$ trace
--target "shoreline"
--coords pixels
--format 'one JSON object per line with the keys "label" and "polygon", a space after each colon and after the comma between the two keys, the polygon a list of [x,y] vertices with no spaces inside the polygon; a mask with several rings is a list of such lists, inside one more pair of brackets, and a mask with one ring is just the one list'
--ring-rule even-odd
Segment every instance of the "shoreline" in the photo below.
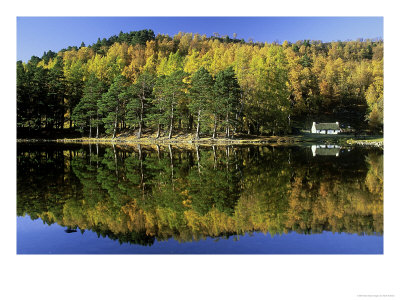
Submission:
{"label": "shoreline", "polygon": [[210,137],[196,139],[189,135],[176,136],[170,139],[163,137],[157,138],[149,136],[144,136],[140,139],[134,136],[121,136],[114,139],[105,137],[101,138],[88,138],[84,137],[80,138],[48,139],[39,138],[33,139],[17,139],[17,142],[28,143],[40,143],[44,142],[63,143],[90,144],[94,143],[99,144],[148,145],[185,145],[192,146],[209,145],[207,146],[217,145],[221,146],[226,145],[267,145],[278,146],[303,144],[327,144],[332,143],[344,146],[358,145],[361,146],[368,146],[384,148],[383,136],[371,136],[369,140],[365,135],[359,138],[355,138],[354,135],[337,135],[333,136],[310,134],[303,134],[301,135],[279,136],[262,137],[250,136],[243,137],[239,136],[234,138],[218,138],[214,139]]}

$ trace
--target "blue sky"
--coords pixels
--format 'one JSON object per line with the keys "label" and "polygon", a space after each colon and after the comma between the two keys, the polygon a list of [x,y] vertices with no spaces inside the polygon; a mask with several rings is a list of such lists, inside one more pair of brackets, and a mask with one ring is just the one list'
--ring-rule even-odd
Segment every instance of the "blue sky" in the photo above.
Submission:
{"label": "blue sky", "polygon": [[98,37],[107,38],[113,35],[118,35],[119,31],[128,32],[134,30],[153,29],[155,33],[164,33],[172,36],[180,31],[211,35],[215,32],[232,37],[233,33],[237,33],[237,37],[247,40],[251,37],[254,41],[269,42],[287,40],[293,42],[304,39],[328,41],[347,40],[354,40],[358,38],[383,38],[383,17],[17,17],[17,60],[28,61],[32,55],[40,56],[47,50],[58,51],[69,46],[79,46],[82,41],[87,45],[96,42]]}

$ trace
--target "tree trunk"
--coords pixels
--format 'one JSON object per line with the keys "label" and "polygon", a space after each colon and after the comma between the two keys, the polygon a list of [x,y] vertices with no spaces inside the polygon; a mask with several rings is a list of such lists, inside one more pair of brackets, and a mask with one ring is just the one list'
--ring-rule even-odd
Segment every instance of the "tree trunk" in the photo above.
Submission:
{"label": "tree trunk", "polygon": [[93,137],[92,136],[92,119],[90,116],[89,125],[89,138]]}
{"label": "tree trunk", "polygon": [[141,138],[142,134],[142,121],[140,121],[139,124],[139,129],[137,137],[140,138]]}
{"label": "tree trunk", "polygon": [[236,121],[234,126],[233,129],[233,134],[236,134],[237,130],[237,125],[239,122],[238,121],[239,117],[237,112],[235,115],[235,121]]}
{"label": "tree trunk", "polygon": [[113,140],[116,136],[117,127],[118,115],[118,107],[117,105],[116,112],[116,113],[114,125],[113,136]]}
{"label": "tree trunk", "polygon": [[71,130],[72,126],[72,107],[70,107],[69,110],[69,127]]}
{"label": "tree trunk", "polygon": [[173,128],[174,112],[174,108],[172,105],[171,112],[170,125],[170,129],[168,138],[171,139],[172,135]]}
{"label": "tree trunk", "polygon": [[226,136],[228,139],[230,134],[229,121],[229,115],[227,112],[226,117],[226,123],[227,123],[226,127],[227,125],[226,130]]}
{"label": "tree trunk", "polygon": [[199,139],[200,123],[201,111],[200,109],[198,112],[197,126],[196,133],[196,139]]}
{"label": "tree trunk", "polygon": [[191,114],[189,114],[188,123],[188,131],[191,131],[193,127],[193,115]]}
{"label": "tree trunk", "polygon": [[217,120],[217,116],[218,115],[214,114],[214,123],[213,134],[212,138],[215,139],[216,137]]}
{"label": "tree trunk", "polygon": [[160,136],[160,122],[158,122],[157,133],[156,139],[157,137],[157,140]]}
{"label": "tree trunk", "polygon": [[138,138],[141,138],[142,134],[143,121],[144,107],[144,100],[145,98],[144,93],[144,89],[143,87],[142,97],[140,97],[141,105],[140,112],[139,129],[138,134]]}
{"label": "tree trunk", "polygon": [[96,139],[100,138],[99,137],[99,119],[98,110],[96,113]]}

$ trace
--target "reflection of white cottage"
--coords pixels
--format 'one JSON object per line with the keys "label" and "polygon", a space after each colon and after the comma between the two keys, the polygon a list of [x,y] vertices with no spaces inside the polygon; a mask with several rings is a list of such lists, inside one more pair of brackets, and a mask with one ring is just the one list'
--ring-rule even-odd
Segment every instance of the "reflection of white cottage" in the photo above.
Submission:
{"label": "reflection of white cottage", "polygon": [[311,129],[311,133],[324,134],[338,134],[340,131],[339,122],[333,123],[319,123],[313,122],[312,128]]}
{"label": "reflection of white cottage", "polygon": [[337,145],[312,145],[311,148],[312,152],[314,157],[318,155],[323,156],[339,156],[340,151],[341,147]]}

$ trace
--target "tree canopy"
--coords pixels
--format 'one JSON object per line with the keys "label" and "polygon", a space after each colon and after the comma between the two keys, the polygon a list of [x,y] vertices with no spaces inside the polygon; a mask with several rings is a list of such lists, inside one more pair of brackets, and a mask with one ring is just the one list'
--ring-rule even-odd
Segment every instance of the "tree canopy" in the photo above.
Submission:
{"label": "tree canopy", "polygon": [[[153,30],[141,30],[101,39],[94,44],[69,47],[58,52],[46,51],[41,58],[34,56],[26,63],[17,61],[17,125],[19,130],[33,130],[78,129],[85,135],[92,136],[92,127],[96,127],[97,134],[114,136],[122,131],[137,131],[140,137],[144,128],[171,136],[176,130],[190,132],[194,130],[197,138],[201,134],[214,136],[241,133],[276,135],[290,133],[294,129],[308,129],[312,121],[323,122],[337,121],[360,130],[370,129],[377,132],[383,130],[383,40],[364,40],[323,43],[319,41],[306,41],[275,43],[246,42],[217,35],[210,37],[189,33],[180,33],[172,37],[165,35],[154,35]],[[102,88],[88,88],[98,81]]]}

